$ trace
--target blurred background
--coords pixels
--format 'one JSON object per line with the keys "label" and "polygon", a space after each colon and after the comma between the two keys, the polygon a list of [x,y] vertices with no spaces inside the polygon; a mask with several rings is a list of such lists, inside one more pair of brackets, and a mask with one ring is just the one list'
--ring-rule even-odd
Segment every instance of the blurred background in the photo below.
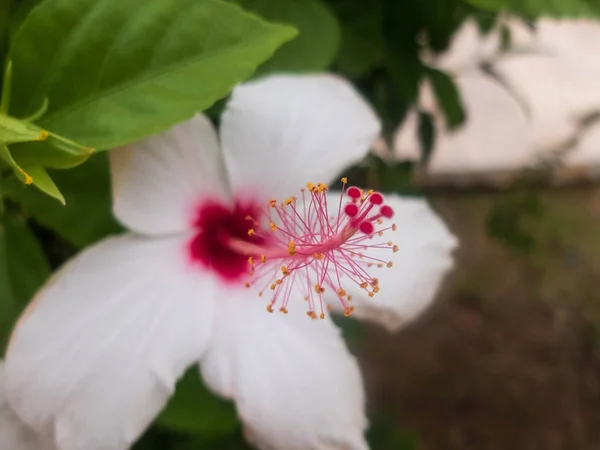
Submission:
{"label": "blurred background", "polygon": [[[345,174],[354,183],[407,195],[425,196],[460,241],[455,268],[444,284],[433,306],[419,319],[396,334],[350,319],[338,320],[354,353],[358,356],[365,376],[371,423],[368,440],[374,450],[491,450],[511,448],[526,450],[600,449],[600,173],[600,21],[600,3],[588,0],[238,0],[242,6],[270,20],[293,24],[300,29],[300,37],[284,46],[259,69],[258,76],[277,71],[300,72],[329,70],[350,79],[381,115],[386,131],[368,159]],[[34,191],[8,187],[9,206],[32,226],[53,269],[82,247],[120,228],[111,216],[105,155],[97,155],[80,168],[52,174],[68,200],[66,209]],[[182,380],[168,408],[134,448],[140,450],[246,449],[233,406],[210,395],[191,372]],[[74,219],[84,214],[93,219],[85,229]],[[225,99],[208,112],[217,121]]]}

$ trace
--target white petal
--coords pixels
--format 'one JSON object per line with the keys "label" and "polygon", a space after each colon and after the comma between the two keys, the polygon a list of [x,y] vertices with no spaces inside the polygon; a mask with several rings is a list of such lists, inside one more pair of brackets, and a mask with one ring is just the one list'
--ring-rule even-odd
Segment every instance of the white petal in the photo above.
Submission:
{"label": "white petal", "polygon": [[330,75],[280,75],[241,85],[235,89],[222,119],[221,138],[231,181],[237,192],[250,192],[257,196],[279,198],[295,194],[309,181],[327,183],[345,168],[363,158],[379,134],[380,124],[372,109],[350,84],[341,78]]}
{"label": "white petal", "polygon": [[7,393],[9,402],[22,419],[39,432],[53,433],[60,450],[122,450],[128,448],[144,430],[172,393],[175,382],[189,365],[199,360],[207,344],[214,318],[213,283],[189,265],[185,253],[185,244],[182,239],[148,239],[127,235],[106,240],[88,249],[65,266],[39,293],[17,325],[12,337],[6,360]]}
{"label": "white petal", "polygon": [[367,424],[364,412],[364,396],[360,374],[355,358],[348,353],[338,330],[330,320],[311,320],[306,316],[303,301],[291,301],[289,314],[274,313],[270,315],[254,293],[239,290],[226,292],[219,302],[219,319],[215,327],[215,335],[201,365],[203,375],[208,385],[222,396],[234,399],[248,436],[262,450],[278,449],[299,450],[367,449],[363,434]]}
{"label": "white petal", "polygon": [[4,363],[0,363],[0,449],[13,450],[56,450],[49,438],[45,438],[37,434],[22,422],[6,401],[5,394]]}
{"label": "white petal", "polygon": [[[352,304],[355,308],[354,316],[374,321],[384,326],[391,331],[395,331],[405,324],[417,318],[432,302],[443,279],[453,265],[452,251],[457,247],[457,240],[450,232],[443,222],[430,207],[425,200],[398,196],[394,194],[385,194],[385,203],[394,208],[394,219],[386,219],[380,227],[387,228],[392,222],[397,224],[397,231],[389,230],[380,238],[386,241],[392,241],[400,250],[394,254],[390,249],[373,249],[365,250],[364,255],[386,261],[392,261],[393,267],[373,267],[366,269],[370,275],[379,279],[380,291],[372,298],[355,284],[343,280],[342,285],[349,295],[353,297]],[[339,301],[335,298],[328,298],[334,309],[339,310]]]}
{"label": "white petal", "polygon": [[130,229],[139,233],[153,235],[180,232],[189,228],[194,218],[195,209],[200,201],[205,198],[228,198],[228,184],[215,131],[208,119],[202,115],[198,115],[193,118],[175,126],[166,132],[110,152],[114,206],[114,213],[121,222]]}

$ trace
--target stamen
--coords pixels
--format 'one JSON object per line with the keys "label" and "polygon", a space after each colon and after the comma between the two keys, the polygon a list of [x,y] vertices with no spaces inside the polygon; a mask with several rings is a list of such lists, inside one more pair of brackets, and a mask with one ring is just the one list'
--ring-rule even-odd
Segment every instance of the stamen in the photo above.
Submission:
{"label": "stamen", "polygon": [[[369,249],[388,250],[395,253],[400,250],[391,240],[377,240],[387,231],[396,229],[396,224],[386,225],[383,220],[393,217],[393,208],[386,204],[383,194],[371,190],[366,192],[354,186],[346,187],[347,177],[341,179],[343,189],[339,201],[330,206],[328,196],[328,186],[323,183],[306,182],[306,188],[301,189],[301,198],[289,197],[282,202],[272,199],[268,201],[269,208],[259,208],[262,217],[247,217],[254,226],[248,230],[248,236],[267,236],[261,245],[231,237],[227,242],[228,247],[239,254],[248,255],[248,263],[251,268],[251,282],[244,285],[251,286],[258,282],[260,288],[259,295],[270,291],[272,296],[267,307],[267,312],[273,312],[275,304],[284,315],[288,313],[290,300],[296,297],[305,299],[307,307],[306,315],[312,319],[322,318],[332,308],[324,302],[323,295],[329,291],[340,301],[345,315],[350,316],[355,308],[350,304],[352,298],[341,284],[352,283],[365,290],[371,298],[380,291],[379,280],[369,274],[368,267],[392,267],[392,262],[370,256]],[[261,227],[262,223],[271,232],[265,233]]]}

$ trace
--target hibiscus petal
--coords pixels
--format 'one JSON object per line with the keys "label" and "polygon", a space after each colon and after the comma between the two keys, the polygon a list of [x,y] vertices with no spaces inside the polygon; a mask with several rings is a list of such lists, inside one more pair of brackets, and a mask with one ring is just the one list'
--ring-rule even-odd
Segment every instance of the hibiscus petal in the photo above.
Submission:
{"label": "hibiscus petal", "polygon": [[198,115],[193,118],[176,126],[165,132],[110,152],[113,187],[114,212],[118,219],[131,230],[144,234],[155,235],[180,232],[189,228],[195,218],[196,206],[205,198],[228,198],[228,184],[215,131],[209,120],[204,115]]}
{"label": "hibiscus petal", "polygon": [[222,119],[221,138],[230,177],[236,192],[246,192],[250,189],[257,189],[252,194],[259,196],[286,196],[294,194],[309,181],[316,182],[329,182],[345,168],[361,160],[367,153],[380,131],[380,123],[371,108],[350,84],[341,78],[330,75],[278,75],[241,85],[235,89]]}
{"label": "hibiscus petal", "polygon": [[[392,331],[396,331],[404,324],[417,318],[433,301],[439,286],[453,264],[452,250],[457,247],[457,240],[449,231],[443,222],[430,207],[425,200],[398,196],[394,194],[385,194],[385,203],[394,209],[394,218],[385,220],[379,227],[386,228],[393,223],[397,224],[396,231],[388,230],[380,239],[384,241],[391,241],[398,246],[398,251],[394,253],[388,248],[370,248],[364,252],[365,256],[394,263],[391,268],[374,266],[366,269],[370,275],[379,279],[379,292],[373,297],[369,297],[366,292],[354,283],[342,279],[342,285],[348,294],[353,297],[352,304],[355,308],[354,316],[374,321]],[[337,311],[341,310],[341,305],[335,296],[327,299]],[[339,193],[331,193],[332,198],[339,198]]]}
{"label": "hibiscus petal", "polygon": [[88,249],[65,266],[38,294],[17,325],[10,343],[6,360],[7,398],[19,416],[38,432],[53,433],[60,450],[124,450],[132,444],[162,408],[173,390],[175,382],[189,365],[199,360],[206,347],[214,320],[213,283],[189,265],[185,257],[185,243],[179,238],[148,240],[133,234],[106,240]]}
{"label": "hibiscus petal", "polygon": [[6,400],[4,384],[4,364],[0,362],[0,448],[8,450],[56,450],[49,439],[38,435],[26,425],[19,418],[9,405]]}
{"label": "hibiscus petal", "polygon": [[219,301],[218,314],[214,338],[201,364],[202,372],[207,384],[219,394],[235,400],[239,414],[245,426],[247,438],[261,449],[312,450],[346,449],[358,450],[367,448],[363,435],[367,423],[364,413],[364,397],[359,369],[355,359],[348,353],[338,330],[330,320],[311,320],[306,316],[303,301],[291,302],[289,314],[274,313],[269,314],[253,292],[237,290],[224,293]]}

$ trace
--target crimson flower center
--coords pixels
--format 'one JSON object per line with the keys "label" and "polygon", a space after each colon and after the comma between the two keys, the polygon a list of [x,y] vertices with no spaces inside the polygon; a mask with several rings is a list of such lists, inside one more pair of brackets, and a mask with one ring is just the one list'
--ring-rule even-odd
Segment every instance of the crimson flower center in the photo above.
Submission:
{"label": "crimson flower center", "polygon": [[392,267],[392,262],[369,255],[369,249],[385,249],[395,252],[399,250],[391,241],[377,242],[377,238],[390,229],[396,230],[396,225],[383,226],[384,219],[393,217],[393,209],[385,204],[382,194],[373,191],[365,192],[355,187],[346,188],[346,179],[342,178],[344,189],[334,204],[329,204],[327,185],[307,183],[307,189],[301,189],[302,198],[291,197],[281,202],[270,200],[264,204],[236,201],[230,206],[209,200],[200,206],[194,224],[197,231],[189,246],[191,260],[214,272],[224,281],[230,283],[243,283],[248,288],[256,286],[260,297],[266,292],[272,297],[267,306],[269,313],[277,303],[280,311],[287,313],[290,299],[300,293],[308,305],[307,313],[311,318],[324,317],[325,308],[323,294],[329,289],[343,306],[344,311],[348,316],[352,311],[351,296],[347,294],[341,283],[354,283],[372,297],[379,291],[378,279],[369,275],[368,268],[374,265]]}

